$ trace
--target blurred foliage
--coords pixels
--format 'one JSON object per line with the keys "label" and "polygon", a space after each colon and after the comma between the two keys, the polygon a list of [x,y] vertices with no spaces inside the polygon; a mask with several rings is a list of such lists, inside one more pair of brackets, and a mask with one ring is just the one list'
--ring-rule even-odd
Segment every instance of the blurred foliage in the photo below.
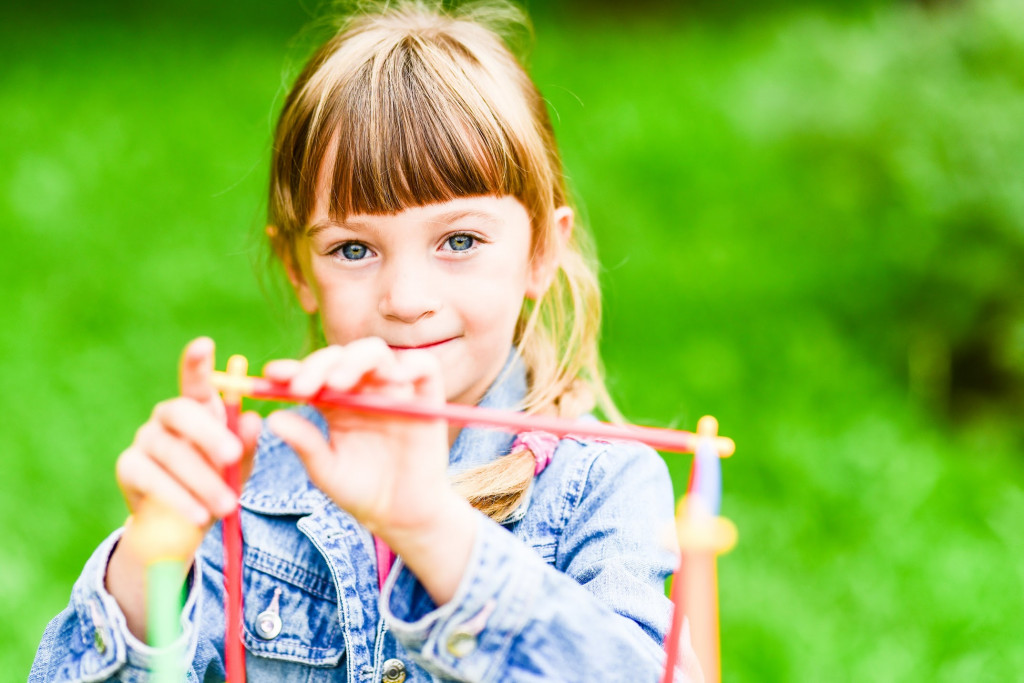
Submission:
{"label": "blurred foliage", "polygon": [[[604,349],[612,387],[625,412],[638,421],[692,428],[700,414],[714,413],[740,449],[724,466],[725,512],[741,528],[740,546],[720,562],[725,680],[1014,680],[1024,668],[1024,648],[1016,634],[1024,603],[1022,462],[1024,386],[1024,6],[1011,0],[927,5],[906,3],[725,5],[641,3],[628,18],[608,3],[536,5],[535,78],[551,104],[581,216],[598,236],[607,306]],[[17,619],[0,622],[0,670],[23,679],[45,622],[63,607],[84,559],[125,513],[113,477],[113,461],[156,402],[174,393],[176,354],[192,335],[210,334],[225,352],[245,352],[254,363],[299,353],[304,327],[275,278],[266,278],[260,245],[270,129],[286,83],[303,56],[306,7],[290,4],[72,5],[44,20],[26,8],[0,28],[7,57],[0,77],[0,245],[4,258],[0,368],[4,381],[0,450],[5,458],[0,596]],[[677,484],[685,480],[687,460],[668,457]]]}

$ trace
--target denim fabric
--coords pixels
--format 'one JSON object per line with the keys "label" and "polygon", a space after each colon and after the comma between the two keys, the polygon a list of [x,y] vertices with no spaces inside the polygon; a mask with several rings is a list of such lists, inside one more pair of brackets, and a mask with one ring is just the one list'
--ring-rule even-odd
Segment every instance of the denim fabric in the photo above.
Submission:
{"label": "denim fabric", "polygon": [[[381,681],[386,660],[402,661],[406,683],[446,680],[491,682],[522,681],[658,681],[663,661],[662,644],[671,611],[663,586],[677,559],[660,541],[673,521],[673,496],[665,465],[655,452],[637,443],[562,438],[549,466],[536,478],[524,505],[502,526],[480,515],[470,563],[453,600],[438,607],[399,558],[380,593],[372,535],[310,482],[294,451],[266,431],[261,437],[253,473],[243,492],[245,642],[250,681]],[[71,604],[47,626],[29,681],[147,680],[152,651],[128,633],[119,607],[103,586],[105,567],[120,534],[116,532],[95,551],[72,591]],[[182,620],[183,635],[174,646],[189,665],[186,681],[223,680],[223,563],[220,528],[216,525],[200,547]],[[452,471],[483,464],[509,451],[514,436],[495,430],[468,427],[461,432],[450,453]],[[512,361],[480,403],[495,408],[514,408],[525,393],[525,372]],[[270,607],[276,594],[282,629],[272,639],[259,636],[256,616]],[[678,680],[700,679],[687,641]],[[324,429],[323,418],[310,407],[298,410]]]}

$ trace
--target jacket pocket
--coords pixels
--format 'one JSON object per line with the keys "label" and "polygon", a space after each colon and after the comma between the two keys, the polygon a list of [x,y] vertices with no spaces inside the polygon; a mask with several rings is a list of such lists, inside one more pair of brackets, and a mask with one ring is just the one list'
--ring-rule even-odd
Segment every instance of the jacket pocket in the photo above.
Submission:
{"label": "jacket pocket", "polygon": [[257,548],[246,547],[244,565],[246,589],[244,599],[244,639],[246,648],[253,654],[262,657],[320,667],[336,667],[345,652],[335,589],[330,579],[293,562]]}

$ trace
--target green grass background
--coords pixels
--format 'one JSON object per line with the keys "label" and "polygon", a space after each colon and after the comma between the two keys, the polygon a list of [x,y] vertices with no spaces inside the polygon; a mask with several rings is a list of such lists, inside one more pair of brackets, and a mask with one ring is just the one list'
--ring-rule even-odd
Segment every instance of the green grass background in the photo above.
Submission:
{"label": "green grass background", "polygon": [[[737,456],[724,463],[724,512],[740,527],[740,546],[720,561],[723,675],[729,681],[1018,681],[1024,668],[1024,464],[1024,6],[1012,0],[986,0],[933,6],[879,3],[857,8],[809,3],[700,5],[577,3],[537,6],[532,72],[552,105],[571,183],[600,246],[606,306],[603,346],[613,392],[632,420],[691,429],[708,412],[738,444]],[[270,130],[286,84],[304,57],[306,8],[230,2],[211,11],[191,4],[145,10],[108,4],[15,14],[0,25],[0,244],[4,288],[0,306],[0,482],[0,605],[0,679],[23,681],[45,623],[65,605],[73,582],[90,551],[125,516],[112,465],[156,402],[174,393],[177,353],[188,339],[204,333],[255,363],[300,353],[304,326],[277,280],[266,275],[261,239]],[[687,458],[666,456],[679,487],[686,480]]]}

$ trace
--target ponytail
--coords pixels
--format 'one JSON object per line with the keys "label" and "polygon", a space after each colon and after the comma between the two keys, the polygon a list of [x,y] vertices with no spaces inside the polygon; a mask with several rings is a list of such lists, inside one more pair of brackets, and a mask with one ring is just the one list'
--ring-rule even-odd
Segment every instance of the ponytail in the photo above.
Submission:
{"label": "ponytail", "polygon": [[505,521],[520,505],[534,478],[536,460],[532,451],[526,448],[515,450],[491,463],[473,468],[455,476],[452,482],[453,488],[470,502],[472,506],[498,523]]}
{"label": "ponytail", "polygon": [[558,437],[546,432],[528,430],[517,435],[508,454],[491,463],[457,474],[452,483],[455,490],[468,500],[472,506],[499,523],[508,519],[521,504],[535,476],[544,470],[549,463],[559,441]]}

